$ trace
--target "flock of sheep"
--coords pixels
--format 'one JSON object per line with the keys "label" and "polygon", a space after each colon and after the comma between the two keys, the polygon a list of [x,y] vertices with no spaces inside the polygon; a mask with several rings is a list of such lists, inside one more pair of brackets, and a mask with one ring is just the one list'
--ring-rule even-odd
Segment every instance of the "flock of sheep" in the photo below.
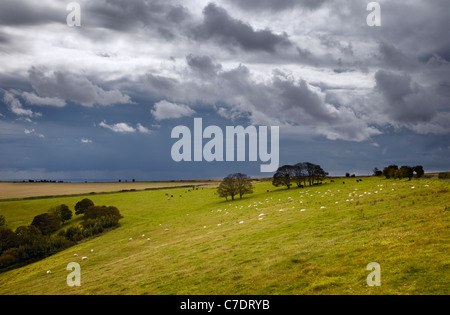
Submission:
{"label": "flock of sheep", "polygon": [[[255,210],[261,210],[260,208],[283,206],[278,212],[284,212],[288,203],[293,204],[292,209],[295,209],[295,201],[292,197],[288,197],[286,202],[278,198],[278,202],[273,203],[273,197],[267,198],[262,202],[260,201],[256,201],[248,205],[248,208],[255,208]],[[318,197],[323,198],[328,196],[333,197],[338,197],[341,192],[339,189],[334,192],[330,190],[324,192],[307,190],[298,192],[300,198],[297,202],[298,204],[303,205],[309,202],[305,199]],[[342,198],[342,202],[354,202],[356,198],[357,200],[367,196],[379,194],[383,191],[383,185],[377,185],[377,189],[372,192],[365,191],[360,193],[358,188],[354,188],[353,192],[349,193],[347,197]],[[219,213],[223,212],[227,215],[231,209],[232,205],[228,204],[230,208],[211,210],[212,213],[216,212]],[[261,212],[258,216],[258,221],[263,220],[266,214]],[[236,206],[233,208],[240,210],[245,207],[241,205],[240,207]],[[82,256],[82,261],[88,260],[88,256]],[[308,209],[302,208],[299,212],[304,212]],[[325,205],[320,207],[319,209],[326,209]],[[242,219],[238,224],[245,224]],[[142,239],[146,238],[145,234],[142,234]],[[129,242],[133,241],[133,238],[128,238]],[[52,274],[49,269],[46,274]],[[217,226],[222,226],[222,223],[218,223]],[[165,227],[165,231],[167,232],[170,230]],[[411,189],[415,189],[415,186],[411,186]],[[339,201],[335,201],[335,204],[339,204]],[[78,257],[78,254],[74,254],[74,257]],[[151,238],[146,239],[149,243]],[[162,223],[158,225],[162,228]],[[91,249],[91,253],[93,253],[94,249]],[[397,185],[394,182],[392,186]],[[424,187],[429,187],[429,185],[425,185]],[[390,188],[394,191],[395,191],[395,188]],[[207,225],[202,227],[206,229]]]}

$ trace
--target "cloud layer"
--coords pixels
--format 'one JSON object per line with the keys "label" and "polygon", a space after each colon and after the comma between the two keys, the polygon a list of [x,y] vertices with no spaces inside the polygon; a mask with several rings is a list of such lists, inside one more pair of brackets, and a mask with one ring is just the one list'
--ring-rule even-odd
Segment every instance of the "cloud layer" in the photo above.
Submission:
{"label": "cloud layer", "polygon": [[[447,34],[450,27],[450,15],[447,0],[398,2],[380,1],[382,9],[382,27],[368,27],[366,3],[356,0],[279,0],[218,0],[213,2],[170,0],[101,0],[95,1],[81,0],[82,27],[66,26],[66,7],[58,1],[5,0],[0,3],[0,117],[11,126],[21,125],[14,137],[44,134],[43,142],[53,137],[62,140],[61,130],[67,130],[68,143],[91,144],[101,147],[100,134],[120,134],[129,141],[138,135],[164,134],[173,123],[181,123],[195,116],[203,116],[222,123],[277,125],[286,130],[285,139],[313,139],[331,144],[366,145],[379,150],[378,158],[387,150],[382,143],[384,139],[407,133],[410,142],[427,135],[436,148],[449,148],[440,137],[450,134],[450,40]],[[5,139],[8,145],[14,141]]]}

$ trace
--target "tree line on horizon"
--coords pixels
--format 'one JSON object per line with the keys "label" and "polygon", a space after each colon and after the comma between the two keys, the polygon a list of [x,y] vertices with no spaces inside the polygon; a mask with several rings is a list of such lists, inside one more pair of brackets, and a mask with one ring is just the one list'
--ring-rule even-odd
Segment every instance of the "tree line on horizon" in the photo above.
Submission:
{"label": "tree line on horizon", "polygon": [[423,166],[419,165],[414,167],[406,166],[401,166],[399,169],[398,165],[392,165],[385,167],[382,171],[377,168],[373,169],[373,175],[379,177],[383,176],[387,179],[400,179],[407,178],[410,180],[415,176],[419,178],[423,177],[425,173]]}

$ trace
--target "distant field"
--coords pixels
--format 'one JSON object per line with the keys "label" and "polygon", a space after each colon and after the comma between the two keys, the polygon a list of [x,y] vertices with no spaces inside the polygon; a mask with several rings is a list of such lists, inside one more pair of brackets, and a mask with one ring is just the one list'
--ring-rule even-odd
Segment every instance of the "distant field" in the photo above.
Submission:
{"label": "distant field", "polygon": [[[364,178],[362,182],[351,179],[336,180],[332,183],[301,189],[274,188],[269,182],[256,183],[254,194],[232,202],[217,198],[214,188],[202,188],[189,192],[185,188],[88,196],[98,205],[113,205],[119,208],[124,217],[119,228],[28,266],[0,274],[0,294],[153,294],[237,294],[289,294],[438,294],[449,295],[450,288],[450,182],[433,179],[389,180],[378,178]],[[0,202],[0,213],[5,215],[8,226],[14,229],[21,225],[30,224],[34,216],[46,211],[53,206],[64,203],[72,209],[82,197],[56,197],[56,198]],[[81,287],[71,288],[66,285],[67,266],[71,261],[81,264]],[[368,287],[366,280],[370,272],[365,268],[371,261],[381,264],[381,287]],[[80,219],[75,217],[68,225],[78,224]],[[41,192],[47,195],[54,194],[53,190]],[[169,201],[166,192],[175,195]],[[81,256],[88,256],[88,261],[81,261]]]}
{"label": "distant field", "polygon": [[84,194],[117,192],[125,190],[137,190],[156,189],[166,187],[176,187],[194,185],[203,185],[207,183],[206,181],[175,181],[173,182],[137,182],[93,183],[45,183],[37,182],[33,183],[25,182],[0,182],[0,200],[11,199],[17,199],[34,197],[55,196],[77,195]]}

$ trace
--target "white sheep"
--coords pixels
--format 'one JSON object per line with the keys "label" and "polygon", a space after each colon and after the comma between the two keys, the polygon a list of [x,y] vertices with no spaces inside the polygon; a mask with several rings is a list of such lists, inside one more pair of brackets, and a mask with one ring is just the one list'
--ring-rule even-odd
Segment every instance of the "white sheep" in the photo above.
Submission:
{"label": "white sheep", "polygon": [[49,270],[48,269],[47,274],[51,274],[51,271]]}
{"label": "white sheep", "polygon": [[83,261],[88,259],[88,257],[82,257],[82,259]]}

